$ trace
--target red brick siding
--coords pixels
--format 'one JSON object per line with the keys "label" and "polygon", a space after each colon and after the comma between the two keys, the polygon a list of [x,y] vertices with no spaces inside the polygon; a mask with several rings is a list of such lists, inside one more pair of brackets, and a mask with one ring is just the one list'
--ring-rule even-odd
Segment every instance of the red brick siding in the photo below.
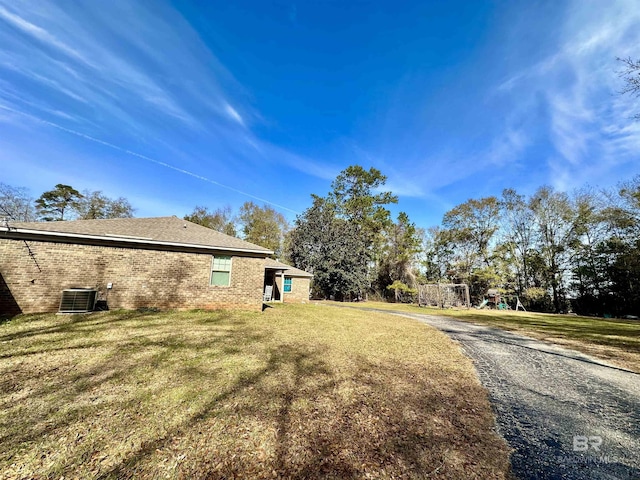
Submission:
{"label": "red brick siding", "polygon": [[[16,307],[24,313],[58,311],[62,289],[87,287],[99,289],[99,299],[107,298],[109,309],[150,307],[184,309],[201,308],[205,309],[236,308],[259,310],[262,305],[262,292],[264,277],[264,258],[233,256],[230,287],[209,286],[212,254],[176,252],[31,241],[27,242],[41,270],[36,266],[23,241],[0,238],[0,313],[15,313]],[[107,283],[113,283],[113,289],[106,291]]]}

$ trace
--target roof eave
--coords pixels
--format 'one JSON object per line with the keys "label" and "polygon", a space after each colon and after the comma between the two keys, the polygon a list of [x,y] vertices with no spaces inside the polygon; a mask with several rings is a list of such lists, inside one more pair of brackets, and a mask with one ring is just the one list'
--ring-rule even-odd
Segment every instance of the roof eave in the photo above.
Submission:
{"label": "roof eave", "polygon": [[252,253],[267,256],[273,254],[273,251],[265,249],[254,249],[225,246],[218,246],[172,242],[165,242],[161,241],[137,239],[124,237],[95,235],[71,233],[29,229],[14,227],[8,227],[0,226],[0,232],[21,234],[25,235],[71,239],[80,239],[98,241],[109,243],[122,243],[136,245],[146,245],[189,248],[190,249],[201,249],[215,251],[221,251],[247,253]]}

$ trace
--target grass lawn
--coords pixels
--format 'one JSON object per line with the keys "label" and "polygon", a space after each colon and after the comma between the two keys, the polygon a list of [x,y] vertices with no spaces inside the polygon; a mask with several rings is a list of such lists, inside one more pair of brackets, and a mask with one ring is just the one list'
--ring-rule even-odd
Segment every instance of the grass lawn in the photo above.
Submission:
{"label": "grass lawn", "polygon": [[640,373],[640,321],[586,317],[517,311],[464,309],[442,309],[403,304],[393,304],[381,302],[367,302],[353,305],[368,308],[407,311],[405,312],[446,316],[515,331],[540,339],[555,342],[598,357],[623,367]]}
{"label": "grass lawn", "polygon": [[487,479],[508,477],[508,449],[493,431],[494,419],[486,394],[477,379],[470,361],[440,332],[414,321],[384,314],[312,305],[277,305],[261,313],[199,312],[116,312],[77,316],[35,315],[17,317],[0,327],[0,478],[368,478],[427,478]]}

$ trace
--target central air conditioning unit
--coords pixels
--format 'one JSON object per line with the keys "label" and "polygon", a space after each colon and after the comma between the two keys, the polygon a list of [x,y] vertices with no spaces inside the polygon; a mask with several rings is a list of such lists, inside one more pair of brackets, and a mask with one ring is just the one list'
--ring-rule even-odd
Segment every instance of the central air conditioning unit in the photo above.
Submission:
{"label": "central air conditioning unit", "polygon": [[94,309],[97,297],[97,290],[93,289],[79,288],[69,289],[63,290],[59,310],[60,313],[85,313],[93,311]]}

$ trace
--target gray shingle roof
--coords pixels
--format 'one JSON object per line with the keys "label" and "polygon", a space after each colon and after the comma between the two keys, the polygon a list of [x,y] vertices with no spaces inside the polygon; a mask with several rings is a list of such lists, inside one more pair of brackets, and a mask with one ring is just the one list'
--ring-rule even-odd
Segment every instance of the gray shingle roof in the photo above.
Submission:
{"label": "gray shingle roof", "polygon": [[9,227],[14,228],[42,232],[51,232],[65,234],[79,238],[86,236],[100,237],[103,241],[125,241],[129,240],[136,243],[167,244],[186,246],[198,246],[239,251],[246,251],[268,255],[273,252],[268,249],[179,218],[173,217],[134,218],[66,221],[40,222],[10,222]]}
{"label": "gray shingle roof", "polygon": [[278,261],[270,258],[266,260],[265,268],[270,269],[278,269],[285,270],[285,276],[304,277],[313,277],[313,274]]}

